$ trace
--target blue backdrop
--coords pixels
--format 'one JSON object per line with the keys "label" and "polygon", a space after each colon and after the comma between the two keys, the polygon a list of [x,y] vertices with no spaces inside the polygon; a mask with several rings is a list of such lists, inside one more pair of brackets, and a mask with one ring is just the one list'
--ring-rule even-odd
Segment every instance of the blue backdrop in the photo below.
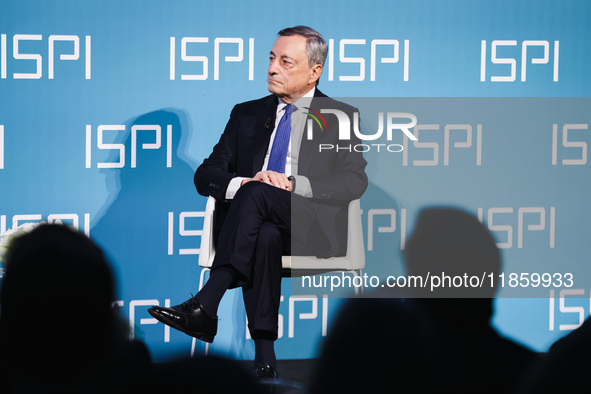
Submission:
{"label": "blue backdrop", "polygon": [[[205,198],[197,195],[192,182],[193,173],[218,140],[234,104],[266,95],[267,56],[280,28],[302,24],[317,28],[331,45],[319,88],[332,97],[353,97],[361,108],[376,97],[398,99],[386,102],[418,117],[418,143],[395,137],[406,148],[403,153],[367,152],[370,186],[362,202],[368,272],[401,273],[400,253],[417,211],[424,205],[449,204],[464,207],[485,220],[502,249],[506,273],[574,273],[575,286],[543,288],[543,293],[511,293],[496,300],[495,324],[503,333],[537,350],[545,351],[554,340],[576,327],[590,314],[590,286],[586,286],[590,213],[586,197],[591,191],[587,158],[591,51],[589,46],[591,5],[584,1],[328,1],[324,2],[138,1],[4,1],[0,5],[0,231],[25,222],[61,220],[86,232],[107,251],[118,277],[118,301],[136,336],[145,340],[157,361],[190,352],[191,338],[157,323],[146,311],[151,304],[175,305],[196,292],[200,270],[197,261]],[[314,358],[341,301],[320,296],[294,297],[285,281],[277,348],[278,358]],[[240,292],[231,290],[220,307],[221,328],[211,350],[238,358],[252,358],[254,346],[247,336]]]}

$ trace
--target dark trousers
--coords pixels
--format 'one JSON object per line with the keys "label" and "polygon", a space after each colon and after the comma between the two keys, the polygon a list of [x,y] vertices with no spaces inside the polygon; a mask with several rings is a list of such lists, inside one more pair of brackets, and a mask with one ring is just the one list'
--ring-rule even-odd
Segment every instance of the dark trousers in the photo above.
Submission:
{"label": "dark trousers", "polygon": [[247,183],[239,189],[231,203],[218,239],[212,270],[229,264],[241,275],[233,286],[242,286],[245,307],[249,323],[249,329],[253,338],[262,337],[276,339],[278,328],[278,314],[281,292],[281,282],[282,274],[281,259],[282,255],[299,254],[304,250],[310,234],[315,233],[311,228],[318,228],[312,205],[307,199],[284,190],[259,182]]}

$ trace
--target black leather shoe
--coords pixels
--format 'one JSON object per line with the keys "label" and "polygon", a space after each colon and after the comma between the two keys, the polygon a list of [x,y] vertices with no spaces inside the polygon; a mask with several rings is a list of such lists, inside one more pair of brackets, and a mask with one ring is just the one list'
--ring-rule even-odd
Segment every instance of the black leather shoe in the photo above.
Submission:
{"label": "black leather shoe", "polygon": [[217,332],[218,317],[213,318],[208,315],[197,299],[191,298],[183,303],[169,308],[158,306],[154,306],[148,309],[148,313],[161,322],[183,332],[192,337],[211,343]]}
{"label": "black leather shoe", "polygon": [[260,363],[262,364],[258,364],[253,367],[253,376],[258,379],[275,379],[279,376],[276,370],[268,364],[264,363]]}

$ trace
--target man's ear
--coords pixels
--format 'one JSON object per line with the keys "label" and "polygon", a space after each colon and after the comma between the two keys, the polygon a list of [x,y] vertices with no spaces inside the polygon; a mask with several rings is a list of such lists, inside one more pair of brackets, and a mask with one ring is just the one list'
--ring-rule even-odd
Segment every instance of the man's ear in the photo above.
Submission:
{"label": "man's ear", "polygon": [[316,64],[316,65],[312,67],[311,72],[312,70],[311,76],[309,82],[309,84],[316,84],[316,82],[320,77],[322,73],[323,67],[321,64]]}

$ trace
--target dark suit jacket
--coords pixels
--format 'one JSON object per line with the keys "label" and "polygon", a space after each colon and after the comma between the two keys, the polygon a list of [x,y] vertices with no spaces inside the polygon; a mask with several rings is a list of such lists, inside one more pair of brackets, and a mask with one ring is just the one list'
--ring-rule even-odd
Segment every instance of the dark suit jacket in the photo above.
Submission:
{"label": "dark suit jacket", "polygon": [[[361,154],[347,148],[361,142],[353,134],[350,141],[339,141],[337,116],[326,113],[327,130],[321,131],[318,125],[314,124],[313,139],[308,140],[304,131],[299,153],[298,174],[309,178],[313,194],[310,200],[313,205],[320,228],[328,240],[328,254],[336,256],[346,254],[346,233],[341,230],[347,228],[347,210],[349,201],[361,197],[367,187],[368,181],[364,170],[367,163]],[[273,94],[263,98],[236,105],[232,111],[224,132],[212,153],[196,171],[194,181],[198,192],[202,195],[215,197],[218,202],[216,209],[219,213],[216,222],[216,228],[223,217],[228,205],[225,199],[226,190],[231,179],[237,176],[252,177],[261,170],[274,128],[277,105],[277,98]],[[349,119],[353,119],[354,108],[345,104],[329,98],[317,89],[310,107],[319,113],[321,108],[338,109],[349,114]],[[319,144],[332,144],[334,149],[319,151]],[[335,149],[339,143],[347,149]]]}

